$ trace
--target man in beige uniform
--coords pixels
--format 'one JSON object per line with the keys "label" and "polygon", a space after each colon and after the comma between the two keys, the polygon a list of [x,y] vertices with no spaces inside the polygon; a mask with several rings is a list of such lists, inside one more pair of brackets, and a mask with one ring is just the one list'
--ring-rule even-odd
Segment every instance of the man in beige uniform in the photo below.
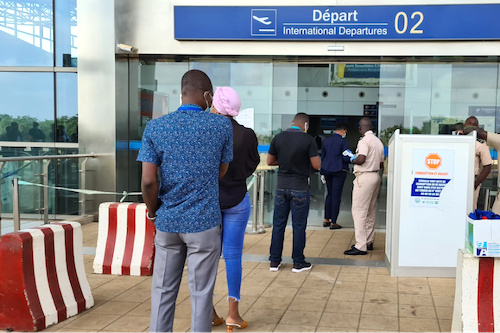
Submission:
{"label": "man in beige uniform", "polygon": [[[486,179],[491,170],[491,165],[492,161],[489,149],[487,145],[484,142],[476,141],[475,152],[475,173],[474,194],[473,209],[477,209],[477,204],[479,193],[481,187],[481,183]],[[465,127],[469,127],[471,126],[477,128],[479,126],[477,118],[473,116],[467,118],[464,124]]]}
{"label": "man in beige uniform", "polygon": [[383,169],[384,155],[384,148],[382,143],[372,131],[373,127],[370,119],[365,117],[360,120],[358,126],[359,132],[363,136],[358,143],[355,155],[350,159],[354,166],[354,170],[355,178],[353,182],[352,207],[352,216],[354,221],[354,225],[356,242],[350,249],[344,252],[345,255],[366,255],[368,249],[373,249],[374,232],[376,212],[376,201],[380,186],[381,179],[378,172]]}
{"label": "man in beige uniform", "polygon": [[[464,128],[464,134],[468,134],[475,129],[477,132],[477,137],[481,139],[486,140],[487,145],[494,148],[499,154],[500,150],[500,134],[492,133],[485,131],[477,126],[468,126]],[[500,190],[497,194],[495,201],[493,205],[492,210],[495,214],[500,214]],[[497,183],[499,187],[500,189],[500,184]]]}

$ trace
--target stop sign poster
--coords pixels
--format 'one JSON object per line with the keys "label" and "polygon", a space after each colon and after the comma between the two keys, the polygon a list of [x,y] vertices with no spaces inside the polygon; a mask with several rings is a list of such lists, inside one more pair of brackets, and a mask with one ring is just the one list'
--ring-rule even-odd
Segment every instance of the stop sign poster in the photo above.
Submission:
{"label": "stop sign poster", "polygon": [[434,149],[413,149],[413,159],[412,168],[413,179],[411,191],[411,206],[415,207],[444,208],[453,203],[451,201],[453,196],[452,189],[453,185],[454,157],[454,150]]}

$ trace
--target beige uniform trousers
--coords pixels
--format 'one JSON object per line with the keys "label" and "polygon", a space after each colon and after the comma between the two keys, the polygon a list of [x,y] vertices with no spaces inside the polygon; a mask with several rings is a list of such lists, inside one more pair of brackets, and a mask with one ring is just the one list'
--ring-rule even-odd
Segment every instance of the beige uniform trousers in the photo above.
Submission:
{"label": "beige uniform trousers", "polygon": [[354,221],[355,235],[356,242],[355,247],[361,251],[367,251],[367,245],[373,242],[374,238],[374,232],[376,213],[376,201],[380,187],[380,182],[381,180],[378,172],[367,172],[357,174],[353,182],[352,205],[352,216]]}
{"label": "beige uniform trousers", "polygon": [[481,184],[479,184],[479,186],[474,190],[473,205],[473,210],[474,210],[478,208],[477,205],[479,194],[481,188]]}
{"label": "beige uniform trousers", "polygon": [[496,198],[493,204],[491,211],[495,213],[500,215],[500,190],[497,194]]}

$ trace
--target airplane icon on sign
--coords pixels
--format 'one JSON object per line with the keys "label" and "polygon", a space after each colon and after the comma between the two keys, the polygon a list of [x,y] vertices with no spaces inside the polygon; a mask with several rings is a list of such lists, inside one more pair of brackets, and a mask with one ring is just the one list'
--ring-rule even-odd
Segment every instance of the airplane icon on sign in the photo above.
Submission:
{"label": "airplane icon on sign", "polygon": [[268,25],[272,23],[271,21],[268,21],[269,17],[260,17],[253,15],[252,18],[263,24]]}
{"label": "airplane icon on sign", "polygon": [[263,37],[270,36],[276,36],[277,28],[277,9],[252,9],[250,14],[251,26],[251,36],[259,36]]}

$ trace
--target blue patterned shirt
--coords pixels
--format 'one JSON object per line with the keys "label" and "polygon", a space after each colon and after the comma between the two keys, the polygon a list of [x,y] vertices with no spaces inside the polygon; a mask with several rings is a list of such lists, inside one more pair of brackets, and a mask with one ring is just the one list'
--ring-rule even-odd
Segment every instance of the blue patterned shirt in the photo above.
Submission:
{"label": "blue patterned shirt", "polygon": [[161,177],[161,182],[159,190],[160,205],[155,223],[157,229],[164,232],[191,233],[204,231],[221,224],[221,214],[219,204],[218,173],[220,164],[229,163],[233,157],[233,149],[232,126],[230,120],[223,116],[206,112],[196,105],[182,105],[178,110],[174,112],[148,122],[143,135],[141,147],[136,161],[152,163],[160,167]]}

